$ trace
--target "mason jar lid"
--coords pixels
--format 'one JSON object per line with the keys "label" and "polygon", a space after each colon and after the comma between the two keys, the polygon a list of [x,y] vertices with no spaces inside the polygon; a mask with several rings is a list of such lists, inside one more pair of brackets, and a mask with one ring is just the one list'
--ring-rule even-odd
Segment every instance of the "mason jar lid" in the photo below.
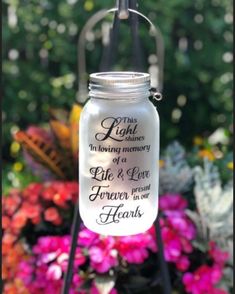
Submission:
{"label": "mason jar lid", "polygon": [[149,96],[150,82],[150,76],[148,73],[134,72],[127,72],[106,72],[94,73],[90,75],[90,82],[89,86],[90,92],[90,96],[95,98],[112,99],[119,99],[124,97],[129,98],[139,98],[139,96]]}
{"label": "mason jar lid", "polygon": [[106,86],[114,86],[112,87],[118,86],[122,84],[126,86],[131,85],[141,84],[143,83],[150,82],[150,76],[148,73],[132,72],[102,72],[98,73],[94,73],[90,75],[90,82],[93,83],[98,83],[101,85]]}

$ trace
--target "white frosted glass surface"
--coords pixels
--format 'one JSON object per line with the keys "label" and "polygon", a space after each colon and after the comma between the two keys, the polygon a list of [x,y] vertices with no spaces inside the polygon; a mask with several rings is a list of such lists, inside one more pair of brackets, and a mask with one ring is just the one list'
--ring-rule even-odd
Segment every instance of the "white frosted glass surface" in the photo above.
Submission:
{"label": "white frosted glass surface", "polygon": [[101,234],[122,236],[136,234],[147,230],[153,223],[156,218],[158,210],[159,146],[159,120],[157,112],[153,105],[145,98],[137,100],[133,99],[119,100],[105,100],[92,98],[86,105],[83,110],[80,121],[79,138],[79,184],[80,188],[79,195],[79,208],[81,217],[85,225],[91,230]]}

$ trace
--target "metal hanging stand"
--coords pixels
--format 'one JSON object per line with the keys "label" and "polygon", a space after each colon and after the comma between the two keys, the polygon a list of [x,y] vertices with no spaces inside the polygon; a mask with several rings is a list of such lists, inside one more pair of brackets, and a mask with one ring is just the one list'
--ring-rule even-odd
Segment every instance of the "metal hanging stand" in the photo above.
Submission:
{"label": "metal hanging stand", "polygon": [[[129,18],[132,14],[139,18],[135,18],[135,23],[140,18],[146,21],[150,26],[149,34],[155,39],[155,43],[157,60],[157,64],[159,71],[158,81],[158,85],[151,85],[159,92],[161,92],[163,88],[164,57],[164,44],[163,37],[158,26],[154,25],[147,17],[135,9],[129,7],[136,7],[136,1],[130,0],[118,0],[117,3],[117,8],[113,8],[108,10],[101,10],[94,14],[87,22],[83,28],[80,34],[78,41],[78,54],[77,58],[78,62],[78,84],[77,101],[82,104],[87,100],[88,94],[87,88],[88,74],[86,68],[86,51],[85,47],[86,43],[86,36],[88,32],[92,31],[96,24],[110,14],[114,14],[114,20],[112,28],[110,34],[110,42],[108,48],[108,54],[105,55],[106,65],[103,69],[106,70],[107,66],[112,62],[109,57],[114,55],[113,52],[113,42],[118,29],[120,19],[119,17],[121,14],[122,20],[124,16]],[[133,28],[132,35],[134,40],[139,38],[137,28]]]}
{"label": "metal hanging stand", "polygon": [[[163,87],[163,76],[164,54],[164,45],[162,36],[159,29],[144,15],[131,7],[136,7],[137,5],[135,0],[117,0],[117,7],[109,10],[101,10],[92,16],[85,25],[81,32],[78,42],[78,62],[79,84],[79,88],[77,100],[82,104],[87,98],[87,85],[88,75],[86,71],[85,39],[87,32],[91,31],[96,24],[110,13],[114,13],[115,15],[112,29],[110,34],[110,38],[112,42],[113,35],[120,20],[128,19],[132,13],[137,16],[133,25],[132,36],[138,41],[138,34],[137,36],[138,29],[137,18],[140,17],[149,23],[151,35],[155,38],[156,50],[156,54],[158,58],[159,76],[159,81],[157,89],[155,87],[151,89],[151,93],[154,99],[161,100],[162,98],[161,92]],[[64,278],[64,282],[61,294],[69,294],[69,291],[73,274],[73,267],[77,243],[78,235],[81,223],[81,220],[79,212],[78,205],[76,205],[71,231],[71,245],[69,257],[68,267]],[[159,262],[162,281],[163,294],[172,294],[170,277],[167,264],[164,255],[164,248],[161,234],[161,230],[158,216],[154,224],[157,238],[158,256],[156,263]],[[111,44],[109,44],[109,53],[111,50]]]}

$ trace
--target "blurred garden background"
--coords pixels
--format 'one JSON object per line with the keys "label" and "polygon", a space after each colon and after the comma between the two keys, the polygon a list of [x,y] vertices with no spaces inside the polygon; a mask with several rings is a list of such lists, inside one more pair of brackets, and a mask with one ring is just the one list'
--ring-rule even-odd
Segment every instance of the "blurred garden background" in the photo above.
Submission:
{"label": "blurred garden background", "polygon": [[[138,0],[138,10],[146,15],[162,32],[165,48],[163,101],[156,103],[160,117],[161,129],[162,170],[160,176],[160,191],[163,210],[176,210],[185,226],[178,235],[187,233],[186,241],[178,240],[181,260],[172,256],[168,247],[169,231],[165,232],[172,281],[175,293],[223,294],[230,293],[233,286],[231,271],[233,267],[231,262],[232,208],[232,144],[233,128],[232,109],[233,105],[232,90],[233,34],[232,30],[233,14],[231,0],[156,0]],[[58,179],[58,168],[46,171],[51,165],[41,159],[37,161],[38,149],[29,151],[29,147],[17,133],[28,130],[29,135],[51,144],[59,145],[58,154],[67,158],[68,144],[63,142],[73,133],[72,126],[79,116],[81,106],[76,105],[78,86],[78,62],[77,43],[80,32],[88,19],[97,11],[115,6],[115,0],[22,0],[3,0],[3,6],[3,113],[3,217],[5,261],[5,294],[31,293],[59,293],[65,265],[58,269],[58,256],[52,257],[54,251],[53,242],[62,248],[62,253],[68,253],[67,241],[72,218],[71,210],[74,206],[77,191],[75,170]],[[151,256],[157,253],[157,248],[145,241],[156,238],[151,230],[137,239],[117,241],[119,245],[112,245],[113,239],[107,239],[103,247],[118,249],[124,261],[122,265],[128,273],[138,273],[144,279],[141,271],[152,270]],[[112,22],[112,16],[106,18],[106,26],[100,23],[86,35],[87,73],[99,72],[105,33]],[[82,250],[76,264],[82,265],[83,275],[77,275],[73,283],[80,286],[89,281],[83,289],[72,293],[99,293],[87,271],[85,258],[90,258],[93,272],[105,274],[110,268],[116,269],[118,261],[109,256],[108,268],[98,266],[92,254],[83,255]],[[131,43],[130,33],[123,24],[117,47],[117,55],[113,70],[131,70]],[[140,23],[139,32],[144,71],[149,71],[155,56],[155,45],[144,25]],[[113,293],[155,293],[159,281],[155,279],[152,292],[149,285],[141,292],[128,286],[128,290],[119,286],[127,281],[121,278],[121,283],[117,278]],[[195,260],[209,260],[207,265],[199,264],[197,273],[209,288],[197,285],[192,274],[182,278],[183,272],[193,263],[192,273],[197,271]],[[123,248],[128,244],[138,251],[140,241],[145,246],[139,258],[131,258]],[[29,282],[35,260],[43,262],[47,261],[36,275],[38,285]],[[89,238],[100,239],[84,228],[79,244],[85,248],[90,247]],[[206,210],[208,203],[220,203],[215,212]],[[48,284],[42,280],[42,273],[47,270],[51,288],[46,288]],[[174,226],[174,222],[168,214],[164,219],[170,227]],[[213,264],[216,276],[213,284],[209,267]],[[14,248],[15,256],[8,257],[10,245]],[[52,119],[61,123],[58,127],[49,123]],[[55,137],[47,136],[51,125]],[[28,250],[21,243],[22,239],[29,246]],[[136,269],[133,264],[146,267]],[[53,268],[47,269],[54,259]],[[200,292],[189,287],[193,284]],[[76,146],[72,150],[72,157],[76,152]],[[32,212],[32,205],[39,209]],[[44,186],[44,181],[51,181],[48,185]],[[23,198],[30,202],[25,206]],[[185,250],[185,242],[191,244]],[[221,256],[221,260],[216,260],[216,255]],[[211,201],[201,203],[204,198]],[[43,259],[43,252],[49,255]],[[126,285],[132,285],[132,280]],[[142,281],[145,286],[148,281]]]}

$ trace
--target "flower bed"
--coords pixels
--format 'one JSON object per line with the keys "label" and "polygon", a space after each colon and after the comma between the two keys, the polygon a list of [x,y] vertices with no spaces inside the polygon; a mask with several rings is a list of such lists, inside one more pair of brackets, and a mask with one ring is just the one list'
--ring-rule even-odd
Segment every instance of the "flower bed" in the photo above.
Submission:
{"label": "flower bed", "polygon": [[[44,184],[30,184],[24,191],[13,191],[3,199],[3,278],[5,282],[5,288],[4,293],[53,293],[60,293],[63,276],[66,270],[70,245],[69,226],[61,225],[67,221],[71,223],[72,207],[76,200],[78,186],[76,182],[49,182]],[[229,257],[227,253],[218,248],[214,242],[208,243],[208,252],[198,252],[192,241],[196,239],[197,230],[195,225],[186,213],[188,204],[185,198],[178,194],[160,196],[160,225],[165,248],[164,255],[174,275],[173,283],[184,289],[187,293],[228,293],[226,291],[217,287],[223,276],[224,267]],[[159,271],[156,257],[158,253],[154,226],[144,233],[133,236],[121,237],[102,236],[95,233],[82,226],[78,239],[76,255],[74,263],[74,274],[70,293],[87,293],[83,287],[90,287],[89,293],[98,293],[97,276],[109,273],[114,280],[118,274],[132,276],[131,267],[137,265],[150,264],[155,259],[155,272]],[[117,285],[111,289],[109,293],[122,293],[122,285]],[[146,279],[146,285],[150,285],[152,281]],[[193,261],[199,257],[196,263]]]}
{"label": "flower bed", "polygon": [[[25,132],[20,131],[14,138],[24,146],[24,156],[27,166],[40,178],[39,182],[30,183],[27,187],[19,189],[12,188],[3,198],[2,220],[3,234],[2,245],[4,294],[23,294],[60,293],[68,262],[70,243],[70,230],[75,204],[79,198],[76,168],[78,159],[77,140],[77,127],[75,123],[80,115],[81,107],[75,106],[71,113],[67,125],[55,120],[51,125],[53,134],[38,127],[31,127]],[[172,286],[175,294],[224,294],[231,293],[233,286],[232,276],[233,268],[232,258],[233,210],[231,175],[232,166],[230,156],[216,146],[210,146],[198,138],[191,153],[186,153],[183,147],[175,141],[162,153],[160,163],[160,177],[159,220],[164,248],[164,255],[169,267]],[[155,229],[154,225],[147,231],[139,235],[121,237],[103,236],[93,232],[81,225],[77,243],[70,294],[129,293],[162,293],[162,289]],[[50,147],[54,155],[46,153],[41,158],[40,155]],[[58,157],[61,164],[56,164]]]}

